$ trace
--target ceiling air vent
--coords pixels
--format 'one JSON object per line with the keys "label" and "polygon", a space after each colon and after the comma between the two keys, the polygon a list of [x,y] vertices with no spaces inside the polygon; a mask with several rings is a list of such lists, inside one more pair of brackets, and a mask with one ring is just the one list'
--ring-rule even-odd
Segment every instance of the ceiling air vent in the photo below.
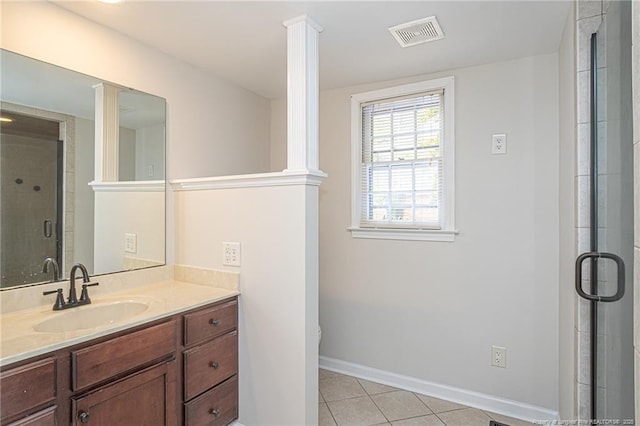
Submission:
{"label": "ceiling air vent", "polygon": [[389,30],[401,47],[408,47],[423,43],[434,41],[444,38],[445,36],[435,16],[430,17],[390,27]]}

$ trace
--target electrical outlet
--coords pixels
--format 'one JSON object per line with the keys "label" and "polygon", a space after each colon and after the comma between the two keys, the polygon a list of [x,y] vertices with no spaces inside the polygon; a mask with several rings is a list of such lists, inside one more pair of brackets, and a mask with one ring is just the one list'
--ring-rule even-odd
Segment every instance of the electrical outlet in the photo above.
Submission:
{"label": "electrical outlet", "polygon": [[506,368],[506,363],[507,359],[506,358],[507,354],[506,353],[507,349],[505,347],[491,346],[491,365],[497,367]]}
{"label": "electrical outlet", "polygon": [[506,134],[494,134],[492,137],[492,146],[491,150],[492,154],[507,154],[507,141]]}
{"label": "electrical outlet", "polygon": [[125,233],[125,252],[130,253],[137,253],[137,234],[133,233]]}
{"label": "electrical outlet", "polygon": [[222,262],[223,265],[232,266],[241,266],[240,257],[241,254],[240,249],[240,242],[223,242],[223,246],[222,255],[223,255]]}

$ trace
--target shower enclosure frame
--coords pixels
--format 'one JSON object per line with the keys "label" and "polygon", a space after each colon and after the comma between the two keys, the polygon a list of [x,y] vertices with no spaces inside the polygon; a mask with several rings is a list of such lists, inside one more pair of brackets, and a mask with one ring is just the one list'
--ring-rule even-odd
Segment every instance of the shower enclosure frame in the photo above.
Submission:
{"label": "shower enclosure frame", "polygon": [[[633,407],[629,407],[626,395],[633,386],[633,374],[628,371],[630,357],[633,371],[633,357],[627,354],[632,335],[627,336],[632,319],[628,306],[631,294],[624,299],[626,279],[632,275],[633,241],[628,241],[628,233],[633,234],[633,223],[629,218],[629,207],[634,205],[629,199],[628,174],[633,175],[633,168],[628,161],[632,144],[627,145],[629,120],[626,87],[630,80],[625,74],[629,65],[627,48],[628,38],[626,23],[625,5],[621,1],[607,11],[604,6],[599,26],[588,34],[589,57],[589,132],[588,147],[589,159],[588,192],[582,192],[589,209],[588,238],[581,239],[582,247],[588,247],[588,251],[579,255],[575,263],[575,289],[580,297],[587,300],[589,349],[581,353],[588,356],[588,373],[589,383],[583,382],[589,386],[589,399],[588,410],[580,409],[579,418],[584,421],[588,415],[590,421],[619,420],[621,424],[633,424]],[[583,274],[590,283],[583,283]],[[624,257],[629,265],[626,271]],[[630,283],[626,283],[627,287],[632,290]],[[578,95],[586,96],[586,91]],[[581,147],[588,148],[585,142]],[[630,349],[633,355],[633,344]]]}

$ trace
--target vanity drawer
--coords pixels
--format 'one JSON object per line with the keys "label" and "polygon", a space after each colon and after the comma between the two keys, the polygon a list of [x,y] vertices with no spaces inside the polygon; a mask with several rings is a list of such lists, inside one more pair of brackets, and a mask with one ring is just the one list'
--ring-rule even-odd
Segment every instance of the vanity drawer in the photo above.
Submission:
{"label": "vanity drawer", "polygon": [[214,425],[227,425],[238,417],[238,380],[236,375],[225,382],[201,395],[185,405],[185,426]]}
{"label": "vanity drawer", "polygon": [[212,341],[185,351],[184,356],[185,400],[188,400],[237,373],[238,369],[238,346],[237,331],[233,331]]}
{"label": "vanity drawer", "polygon": [[15,422],[8,425],[9,426],[56,426],[56,406],[53,406],[21,419]]}
{"label": "vanity drawer", "polygon": [[49,358],[43,360],[28,364],[9,370],[3,372],[0,376],[0,385],[2,389],[0,393],[0,401],[2,424],[7,419],[54,401],[56,396],[56,364],[54,358]]}
{"label": "vanity drawer", "polygon": [[71,352],[72,368],[72,378],[73,390],[81,389],[134,369],[174,353],[176,345],[176,320],[154,326],[75,351]]}
{"label": "vanity drawer", "polygon": [[238,314],[237,299],[206,309],[185,315],[184,320],[184,345],[189,346],[197,342],[217,337],[230,331],[237,328],[237,320]]}

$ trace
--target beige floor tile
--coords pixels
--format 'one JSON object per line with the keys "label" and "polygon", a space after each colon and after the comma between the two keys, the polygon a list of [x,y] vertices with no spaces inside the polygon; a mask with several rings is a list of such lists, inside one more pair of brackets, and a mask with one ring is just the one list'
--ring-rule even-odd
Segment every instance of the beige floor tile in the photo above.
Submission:
{"label": "beige floor tile", "polygon": [[412,393],[407,391],[397,390],[399,391],[390,392],[371,396],[372,399],[385,416],[385,417],[391,421],[399,420],[431,414],[431,411]]}
{"label": "beige floor tile", "polygon": [[416,417],[414,418],[395,421],[391,424],[394,426],[442,426],[444,425],[436,415],[428,415],[426,416]]}
{"label": "beige floor tile", "polygon": [[531,426],[534,424],[529,422],[511,417],[506,416],[499,414],[487,411],[484,412],[494,420],[499,422],[507,424],[510,426]]}
{"label": "beige floor tile", "polygon": [[323,398],[321,393],[318,389],[318,402],[321,403],[325,402],[324,398]]}
{"label": "beige floor tile", "polygon": [[437,415],[446,426],[488,426],[489,422],[492,419],[486,414],[480,410],[472,408],[467,408],[465,409],[450,411],[437,414]]}
{"label": "beige floor tile", "polygon": [[338,426],[364,426],[377,425],[386,422],[387,420],[373,402],[369,396],[361,397],[337,401],[329,402],[327,404]]}
{"label": "beige floor tile", "polygon": [[362,396],[367,396],[365,391],[356,378],[334,373],[332,375],[320,377],[319,382],[319,389],[325,402],[335,401]]}
{"label": "beige floor tile", "polygon": [[437,413],[449,411],[466,408],[470,408],[463,405],[448,401],[416,393],[416,396],[424,403],[429,407],[432,412]]}
{"label": "beige floor tile", "polygon": [[318,426],[336,426],[336,424],[331,413],[328,408],[326,403],[320,403],[319,406],[319,412],[318,410],[319,415]]}
{"label": "beige floor tile", "polygon": [[319,379],[338,376],[341,374],[327,370],[323,369],[319,369]]}
{"label": "beige floor tile", "polygon": [[358,380],[368,394],[371,395],[379,394],[399,390],[399,389],[389,386],[369,381],[362,379],[358,379]]}

